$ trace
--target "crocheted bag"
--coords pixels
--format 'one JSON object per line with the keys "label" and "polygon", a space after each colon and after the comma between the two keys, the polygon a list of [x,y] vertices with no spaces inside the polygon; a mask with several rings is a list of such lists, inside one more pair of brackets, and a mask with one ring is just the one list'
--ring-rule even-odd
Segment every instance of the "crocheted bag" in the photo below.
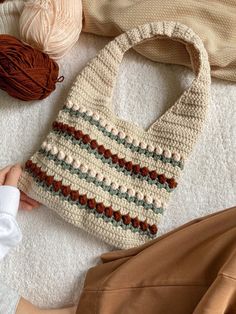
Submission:
{"label": "crocheted bag", "polygon": [[[134,247],[154,238],[158,233],[158,223],[171,193],[175,189],[185,162],[203,125],[209,100],[210,82],[210,71],[207,53],[200,38],[188,27],[174,22],[154,22],[133,29],[119,36],[106,45],[94,59],[84,68],[75,81],[64,106],[60,111],[51,131],[39,150],[26,164],[25,170],[20,180],[19,187],[28,195],[54,210],[67,221],[86,230],[107,242],[120,248]],[[111,103],[113,89],[119,66],[126,51],[132,46],[152,37],[161,39],[166,36],[184,44],[190,56],[193,69],[196,75],[191,85],[167,112],[151,125],[147,131],[131,123],[122,120],[115,115]]]}

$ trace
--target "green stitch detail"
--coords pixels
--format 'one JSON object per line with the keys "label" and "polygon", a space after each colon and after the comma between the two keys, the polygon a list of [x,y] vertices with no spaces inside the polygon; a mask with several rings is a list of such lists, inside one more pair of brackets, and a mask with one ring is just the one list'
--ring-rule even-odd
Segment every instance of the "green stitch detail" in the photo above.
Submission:
{"label": "green stitch detail", "polygon": [[44,155],[50,160],[54,161],[55,163],[60,165],[64,170],[67,165],[68,165],[68,169],[71,173],[73,169],[74,174],[78,175],[80,179],[93,180],[92,182],[97,186],[102,188],[112,194],[113,193],[121,198],[125,198],[128,202],[134,202],[136,205],[141,206],[145,208],[153,210],[154,212],[158,214],[158,213],[163,214],[163,208],[158,208],[156,207],[152,204],[148,204],[143,200],[139,200],[135,197],[131,197],[127,194],[129,193],[124,193],[120,192],[117,190],[112,189],[112,187],[106,185],[103,181],[101,182],[97,180],[97,179],[90,176],[86,173],[82,173],[79,169],[74,169],[73,166],[66,164],[64,161],[60,161],[54,156],[42,149],[40,149],[39,152]]}
{"label": "green stitch detail", "polygon": [[[147,182],[151,185],[155,184],[158,188],[165,188],[168,192],[172,192],[173,189],[170,189],[167,183],[161,184],[160,184],[158,180],[146,179],[142,176],[139,173],[138,175],[131,173],[124,168],[122,168],[117,164],[113,164],[111,160],[110,159],[106,159],[103,155],[101,155],[96,151],[91,148],[89,144],[85,144],[81,141],[83,140],[76,140],[73,136],[66,134],[66,138],[71,141],[73,145],[79,144],[82,148],[87,150],[89,153],[93,153],[96,157],[98,159],[102,160],[103,163],[107,163],[108,164],[112,167],[115,167],[117,171],[122,172],[126,175],[129,176],[136,177],[143,181],[145,180]],[[62,132],[64,137],[65,132],[52,130],[54,131],[53,132],[60,135]]]}
{"label": "green stitch detail", "polygon": [[37,177],[27,169],[26,169],[34,178],[36,183],[43,188],[51,192],[54,196],[56,195],[65,200],[71,204],[76,205],[81,208],[92,213],[98,218],[102,218],[105,222],[109,223],[109,222],[113,224],[116,227],[120,226],[121,227],[125,230],[131,229],[130,230],[133,232],[137,232],[141,234],[141,235],[145,235],[151,238],[155,238],[155,236],[151,234],[147,231],[142,231],[141,229],[137,228],[135,228],[131,225],[125,225],[122,221],[118,222],[112,217],[111,218],[107,217],[103,214],[99,214],[94,210],[89,209],[86,205],[82,205],[78,202],[71,200],[69,196],[65,197],[60,191],[56,192],[54,191],[52,186],[48,187],[45,183],[40,181]]}
{"label": "green stitch detail", "polygon": [[122,144],[133,152],[138,152],[141,154],[145,154],[146,156],[154,158],[155,161],[159,160],[163,162],[164,163],[169,163],[173,165],[174,166],[179,167],[182,171],[183,169],[183,163],[179,161],[176,161],[171,158],[165,158],[164,156],[156,154],[155,152],[150,152],[147,150],[135,146],[131,143],[127,143],[124,139],[120,139],[120,137],[112,134],[113,133],[108,132],[105,128],[101,126],[99,122],[94,120],[92,117],[88,117],[85,113],[81,113],[78,111],[74,111],[65,107],[63,107],[63,111],[68,113],[77,117],[81,117],[87,121],[88,121],[93,125],[95,125],[98,129],[100,131],[105,135],[116,141],[120,144]]}

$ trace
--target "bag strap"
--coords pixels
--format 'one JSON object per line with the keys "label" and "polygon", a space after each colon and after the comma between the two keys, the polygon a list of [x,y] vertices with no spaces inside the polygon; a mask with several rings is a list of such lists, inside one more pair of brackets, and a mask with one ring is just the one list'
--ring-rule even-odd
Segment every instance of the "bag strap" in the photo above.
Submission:
{"label": "bag strap", "polygon": [[[101,111],[113,111],[112,100],[112,96],[113,90],[120,64],[126,51],[135,45],[152,38],[169,38],[184,44],[189,54],[193,70],[196,76],[191,85],[182,95],[169,110],[166,111],[150,128],[146,133],[146,137],[151,134],[154,142],[156,135],[160,144],[181,150],[183,155],[188,155],[202,126],[205,116],[209,98],[209,92],[211,80],[210,75],[210,68],[208,60],[208,55],[200,38],[188,27],[177,22],[163,21],[165,22],[155,22],[146,24],[130,30],[117,37],[105,46],[99,53],[83,70],[78,76],[70,92],[68,99],[75,103],[79,103],[89,107],[94,110],[98,109]],[[173,140],[173,131],[175,135],[175,140]]]}

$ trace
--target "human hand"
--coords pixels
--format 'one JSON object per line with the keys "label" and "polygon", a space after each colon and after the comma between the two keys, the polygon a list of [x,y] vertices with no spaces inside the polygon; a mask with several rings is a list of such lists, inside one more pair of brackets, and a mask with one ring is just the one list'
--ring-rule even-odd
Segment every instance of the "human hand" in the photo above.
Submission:
{"label": "human hand", "polygon": [[[17,187],[17,184],[19,179],[22,172],[22,170],[19,164],[17,164],[12,166],[8,166],[0,170],[0,185],[5,185]],[[27,210],[31,210],[41,205],[36,201],[27,196],[25,193],[21,192],[20,199],[20,208]]]}

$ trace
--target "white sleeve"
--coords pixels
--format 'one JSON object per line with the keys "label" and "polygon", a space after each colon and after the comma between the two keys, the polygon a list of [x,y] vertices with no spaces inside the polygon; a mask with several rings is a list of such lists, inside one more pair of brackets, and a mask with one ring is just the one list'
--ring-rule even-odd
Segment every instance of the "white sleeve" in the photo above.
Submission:
{"label": "white sleeve", "polygon": [[3,259],[10,249],[18,244],[22,240],[22,235],[18,225],[16,221],[16,217],[19,205],[20,197],[20,191],[16,187],[8,186],[0,186],[0,260]]}
{"label": "white sleeve", "polygon": [[0,281],[0,313],[3,314],[15,314],[16,312],[16,310],[20,300],[20,297],[17,292],[9,288]]}

